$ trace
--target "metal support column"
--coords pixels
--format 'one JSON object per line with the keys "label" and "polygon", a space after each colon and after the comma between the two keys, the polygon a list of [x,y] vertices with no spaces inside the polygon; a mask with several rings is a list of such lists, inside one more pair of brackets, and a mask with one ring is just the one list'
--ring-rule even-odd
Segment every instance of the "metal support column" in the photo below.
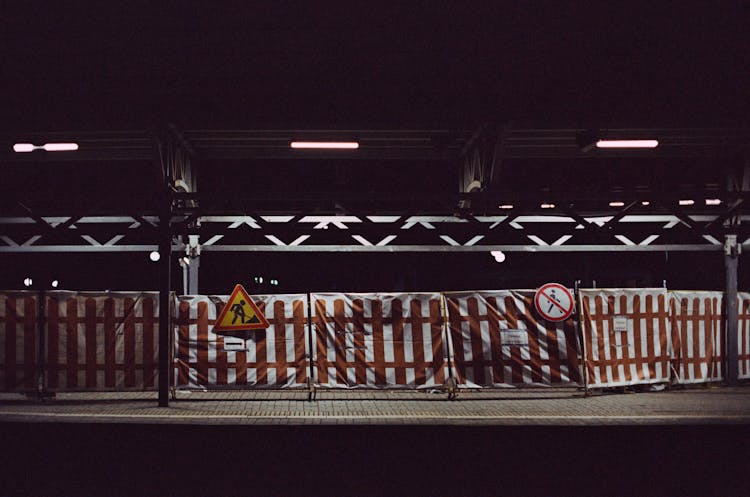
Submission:
{"label": "metal support column", "polygon": [[159,387],[158,398],[160,407],[169,407],[170,369],[169,359],[170,355],[170,337],[171,333],[170,324],[171,260],[171,253],[172,239],[170,227],[171,219],[171,202],[160,217],[159,234],[159,326]]}
{"label": "metal support column", "polygon": [[46,333],[46,292],[42,289],[37,296],[38,300],[37,304],[37,319],[38,327],[37,331],[38,341],[37,385],[37,393],[40,398],[43,398],[46,385],[45,371],[46,373],[46,345],[45,341]]}
{"label": "metal support column", "polygon": [[725,237],[724,253],[725,253],[726,286],[724,298],[725,303],[726,355],[727,366],[726,369],[726,377],[727,383],[731,386],[737,385],[738,379],[738,306],[737,287],[738,259],[740,248],[737,242],[737,234],[727,234]]}
{"label": "metal support column", "polygon": [[199,294],[198,286],[199,278],[200,256],[189,259],[192,260],[191,261],[188,267],[188,272],[187,291],[189,295],[195,295]]}
{"label": "metal support column", "polygon": [[196,295],[199,293],[198,288],[200,257],[194,257],[187,256],[187,263],[184,258],[180,261],[183,273],[183,295]]}
{"label": "metal support column", "polygon": [[195,295],[199,294],[199,279],[200,257],[201,248],[198,235],[189,235],[188,237],[189,241],[188,248],[189,265],[187,267],[187,294],[191,295]]}

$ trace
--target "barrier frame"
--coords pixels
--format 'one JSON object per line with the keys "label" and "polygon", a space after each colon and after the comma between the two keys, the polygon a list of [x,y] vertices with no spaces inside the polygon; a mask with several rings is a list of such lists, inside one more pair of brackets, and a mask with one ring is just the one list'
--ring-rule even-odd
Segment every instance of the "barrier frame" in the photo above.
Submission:
{"label": "barrier frame", "polygon": [[[291,297],[292,306],[289,310],[285,308],[285,312],[295,312],[293,302],[301,302],[303,340],[301,342],[304,348],[302,352],[304,358],[308,363],[307,367],[301,367],[295,368],[304,371],[306,376],[304,383],[299,386],[259,386],[251,383],[243,384],[232,384],[227,377],[227,384],[199,384],[201,372],[196,369],[196,380],[190,377],[190,372],[194,369],[191,364],[199,365],[201,359],[198,355],[203,350],[207,356],[205,365],[208,369],[204,376],[210,380],[210,373],[211,355],[215,356],[213,362],[217,365],[226,359],[228,369],[243,370],[249,362],[238,362],[237,354],[250,354],[250,347],[247,342],[251,339],[250,334],[268,333],[267,329],[247,333],[245,337],[239,336],[248,348],[244,350],[230,351],[226,349],[225,338],[233,336],[233,333],[213,333],[211,321],[217,318],[223,305],[226,305],[229,295],[177,295],[175,299],[175,306],[172,336],[173,343],[171,350],[173,357],[170,363],[170,368],[174,380],[171,384],[172,399],[176,399],[176,391],[188,391],[192,390],[209,391],[275,390],[307,390],[309,399],[312,395],[310,362],[309,311],[308,313],[309,298],[308,294],[267,294],[251,295],[257,305],[265,307],[267,303],[275,301],[283,303],[283,300],[275,300],[274,297]],[[196,308],[196,313],[201,305],[205,303],[205,331],[200,331],[197,327],[195,339],[190,336],[190,326],[200,326],[199,319],[204,319],[199,316],[194,319],[190,317],[192,310],[192,303],[188,301],[187,314],[187,323],[182,323],[181,310],[181,304],[188,299],[199,299]],[[275,328],[278,316],[270,319],[274,333],[274,364],[279,363],[276,337],[280,332]],[[284,337],[285,346],[293,346],[295,358],[299,355],[296,351],[294,337],[291,342]],[[279,319],[284,322],[285,327],[291,323],[294,327],[294,315],[291,319],[283,316]],[[187,377],[179,368],[186,367],[179,363],[184,360],[187,356]],[[264,355],[267,351],[267,336],[263,339],[264,347]],[[185,377],[186,384],[178,384],[181,376]],[[202,340],[206,343],[205,350],[199,344]],[[234,354],[234,361],[229,361],[229,354]],[[183,342],[182,337],[187,332],[187,340]],[[292,334],[293,338],[297,331],[293,328]],[[182,331],[183,327],[188,327],[187,331]],[[243,363],[245,367],[237,367]],[[259,364],[266,362],[260,360]],[[211,313],[216,314],[211,318]],[[199,336],[205,333],[205,337]],[[224,344],[223,348],[218,345]],[[288,353],[288,349],[283,352]]]}
{"label": "barrier frame", "polygon": [[[451,330],[452,324],[447,302],[453,296],[462,296],[467,297],[473,294],[480,296],[484,294],[501,293],[510,293],[506,297],[510,297],[515,300],[529,298],[529,303],[524,305],[528,312],[518,315],[519,322],[528,320],[531,316],[535,316],[536,312],[533,308],[533,295],[537,289],[495,289],[491,290],[471,290],[442,292],[446,304],[444,316],[447,336],[451,350],[451,367],[456,383],[456,398],[459,392],[466,391],[518,390],[522,389],[553,388],[579,388],[583,386],[582,382],[571,380],[558,384],[551,381],[547,384],[542,382],[516,382],[487,385],[469,385],[461,383],[458,379],[459,374],[455,351],[454,334]],[[563,360],[570,358],[570,348],[574,351],[577,366],[571,364],[567,369],[568,378],[576,376],[582,379],[581,366],[581,351],[578,337],[579,333],[575,314],[563,322],[557,323],[545,320],[541,318],[529,322],[531,328],[526,327],[522,328],[527,330],[536,329],[538,337],[536,347],[540,360],[545,361],[543,355],[547,356],[547,361],[551,360],[549,353],[551,349],[547,341],[549,337],[545,336],[543,340],[539,340],[542,336],[539,332],[540,327],[544,329],[547,335],[552,332],[549,325],[556,329],[557,336],[554,341],[559,345],[558,338],[561,333],[565,338],[565,351]],[[571,329],[566,334],[564,328],[569,320]],[[528,343],[525,354],[532,354],[532,348]],[[545,348],[540,347],[542,343],[546,344]],[[524,297],[520,296],[524,293],[529,294]],[[540,372],[541,377],[544,378],[544,373]],[[557,373],[562,375],[562,369]],[[498,331],[506,328],[499,327]],[[523,350],[518,353],[524,355]],[[532,368],[530,375],[534,374]],[[520,312],[522,309],[514,309]],[[488,313],[488,325],[490,317]],[[573,336],[567,336],[572,332]],[[549,375],[553,376],[552,370]],[[572,348],[569,344],[574,344]],[[558,346],[557,351],[561,351]],[[526,360],[531,360],[531,356]],[[462,316],[461,321],[465,320]],[[561,329],[557,330],[558,325]],[[512,366],[504,366],[507,368]]]}

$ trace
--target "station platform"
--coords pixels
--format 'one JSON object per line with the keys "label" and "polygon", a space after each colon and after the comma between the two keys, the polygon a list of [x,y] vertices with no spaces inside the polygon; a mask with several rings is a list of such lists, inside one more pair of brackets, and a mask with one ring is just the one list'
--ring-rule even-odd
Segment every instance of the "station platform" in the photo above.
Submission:
{"label": "station platform", "polygon": [[462,391],[456,400],[448,400],[445,392],[383,391],[318,391],[315,400],[308,401],[308,391],[177,391],[168,408],[157,407],[156,392],[59,393],[53,398],[40,399],[16,394],[0,394],[0,422],[122,423],[224,425],[460,425],[573,426],[750,424],[750,385],[735,387],[674,388],[659,392],[610,392],[592,391],[587,398],[582,390],[573,388],[477,391]]}

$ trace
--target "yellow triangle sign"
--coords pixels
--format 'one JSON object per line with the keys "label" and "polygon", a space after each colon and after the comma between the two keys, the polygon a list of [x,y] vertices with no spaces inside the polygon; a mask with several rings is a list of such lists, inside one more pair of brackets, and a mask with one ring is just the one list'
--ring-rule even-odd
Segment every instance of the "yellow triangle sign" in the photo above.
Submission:
{"label": "yellow triangle sign", "polygon": [[242,331],[265,329],[269,327],[269,324],[265,317],[241,284],[237,284],[234,289],[229,299],[217,319],[213,331],[215,333],[219,332]]}

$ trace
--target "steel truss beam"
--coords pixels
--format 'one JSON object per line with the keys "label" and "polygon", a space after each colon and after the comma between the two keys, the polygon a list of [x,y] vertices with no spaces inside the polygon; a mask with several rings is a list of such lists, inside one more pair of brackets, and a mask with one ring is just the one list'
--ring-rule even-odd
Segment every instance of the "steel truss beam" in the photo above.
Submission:
{"label": "steel truss beam", "polygon": [[[201,215],[193,213],[172,215],[173,251],[180,253],[189,251],[189,236],[198,236],[201,250],[211,252],[257,251],[320,252],[397,252],[452,251],[471,252],[492,250],[540,252],[631,251],[722,251],[725,228],[716,225],[722,214],[634,214],[598,216],[548,214],[481,216],[367,215],[268,215],[253,213],[249,215]],[[157,217],[135,216],[102,216],[10,217],[0,218],[0,253],[71,252],[124,252],[157,250],[158,241]],[[750,246],[750,232],[741,224],[731,229],[739,235],[741,245]],[[750,215],[736,216],[739,221],[750,221]]]}

